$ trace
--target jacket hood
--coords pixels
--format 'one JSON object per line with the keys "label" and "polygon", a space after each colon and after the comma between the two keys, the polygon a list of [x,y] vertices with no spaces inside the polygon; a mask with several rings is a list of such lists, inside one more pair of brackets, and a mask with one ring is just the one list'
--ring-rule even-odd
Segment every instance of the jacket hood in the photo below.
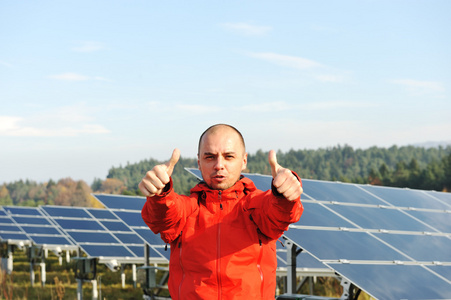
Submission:
{"label": "jacket hood", "polygon": [[[240,179],[231,187],[228,189],[222,191],[224,194],[238,192],[242,192],[246,193],[255,191],[257,189],[253,181],[248,178],[241,175]],[[203,181],[199,183],[189,191],[192,193],[200,193],[210,191],[214,191]]]}

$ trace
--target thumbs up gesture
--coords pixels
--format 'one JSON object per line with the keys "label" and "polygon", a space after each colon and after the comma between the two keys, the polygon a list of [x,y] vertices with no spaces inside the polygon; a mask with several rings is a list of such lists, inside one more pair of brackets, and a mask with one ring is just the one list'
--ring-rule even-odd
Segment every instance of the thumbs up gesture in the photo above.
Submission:
{"label": "thumbs up gesture", "polygon": [[300,181],[296,177],[291,170],[282,167],[278,164],[275,150],[271,150],[269,153],[268,159],[271,169],[273,180],[273,184],[277,191],[284,196],[287,200],[292,201],[298,199],[301,195],[303,191]]}
{"label": "thumbs up gesture", "polygon": [[172,174],[174,167],[177,163],[180,157],[180,151],[175,148],[170,159],[167,163],[159,165],[154,166],[152,170],[148,171],[138,186],[141,191],[145,196],[150,197],[161,194],[166,184],[170,182],[170,178]]}

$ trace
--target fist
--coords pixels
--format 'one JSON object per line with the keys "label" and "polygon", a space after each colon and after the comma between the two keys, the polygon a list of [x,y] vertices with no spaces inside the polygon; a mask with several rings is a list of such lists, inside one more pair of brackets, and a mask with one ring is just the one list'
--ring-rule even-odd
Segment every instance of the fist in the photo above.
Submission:
{"label": "fist", "polygon": [[291,170],[282,167],[278,164],[275,151],[271,150],[269,153],[268,159],[271,169],[273,180],[273,184],[277,191],[284,196],[287,200],[292,201],[298,199],[301,195],[303,191],[300,181],[296,177]]}
{"label": "fist", "polygon": [[170,178],[172,174],[174,168],[178,161],[180,157],[180,151],[175,148],[170,159],[167,163],[159,165],[154,166],[152,170],[148,171],[138,186],[140,190],[145,196],[150,197],[161,194],[166,184],[170,182]]}

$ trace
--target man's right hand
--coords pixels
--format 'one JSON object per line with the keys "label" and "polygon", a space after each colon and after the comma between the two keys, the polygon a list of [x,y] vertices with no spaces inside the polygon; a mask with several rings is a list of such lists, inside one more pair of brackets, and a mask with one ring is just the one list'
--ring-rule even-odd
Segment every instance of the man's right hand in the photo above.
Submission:
{"label": "man's right hand", "polygon": [[146,175],[139,184],[138,186],[140,190],[145,196],[150,197],[161,194],[166,184],[170,182],[170,178],[172,174],[174,167],[178,161],[180,157],[180,150],[175,148],[170,159],[166,164],[156,165],[152,170],[147,172]]}

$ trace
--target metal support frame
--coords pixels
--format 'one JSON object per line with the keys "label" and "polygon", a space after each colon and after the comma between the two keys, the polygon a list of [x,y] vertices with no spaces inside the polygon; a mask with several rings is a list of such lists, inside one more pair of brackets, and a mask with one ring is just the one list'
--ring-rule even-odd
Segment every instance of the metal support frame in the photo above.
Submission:
{"label": "metal support frame", "polygon": [[92,299],[97,300],[98,298],[97,282],[96,278],[97,268],[97,258],[76,257],[75,260],[76,260],[75,277],[78,283],[77,290],[77,300],[83,300],[83,294],[82,289],[83,281],[87,281],[91,282],[93,291],[92,294]]}
{"label": "metal support frame", "polygon": [[297,291],[297,274],[296,270],[297,266],[297,255],[299,255],[302,251],[302,249],[297,247],[292,241],[288,240],[287,240],[285,245],[287,248],[287,287],[286,292],[289,293],[295,294]]}
{"label": "metal support frame", "polygon": [[45,252],[42,246],[31,245],[28,249],[28,256],[30,263],[30,278],[31,286],[34,286],[35,282],[35,276],[34,267],[37,262],[40,261],[39,266],[40,264],[41,274],[41,286],[45,287],[46,277],[45,253]]}
{"label": "metal support frame", "polygon": [[1,269],[6,271],[8,275],[12,274],[13,268],[13,253],[15,246],[6,242],[7,243],[1,243],[1,254],[2,264]]}
{"label": "metal support frame", "polygon": [[[138,277],[138,281],[141,285],[144,294],[142,298],[148,300],[155,299],[155,295],[159,294],[162,288],[164,283],[168,280],[169,273],[167,268],[158,267],[156,264],[154,266],[150,266],[149,260],[150,256],[150,247],[147,243],[144,246],[144,255],[145,259],[144,266],[137,268]],[[162,277],[159,283],[156,282],[156,274],[158,270],[163,271],[167,271]]]}
{"label": "metal support frame", "polygon": [[340,283],[343,288],[343,292],[341,297],[339,298],[342,300],[357,300],[361,292],[361,289],[356,286],[350,281],[346,278],[345,277],[341,277],[341,283]]}

